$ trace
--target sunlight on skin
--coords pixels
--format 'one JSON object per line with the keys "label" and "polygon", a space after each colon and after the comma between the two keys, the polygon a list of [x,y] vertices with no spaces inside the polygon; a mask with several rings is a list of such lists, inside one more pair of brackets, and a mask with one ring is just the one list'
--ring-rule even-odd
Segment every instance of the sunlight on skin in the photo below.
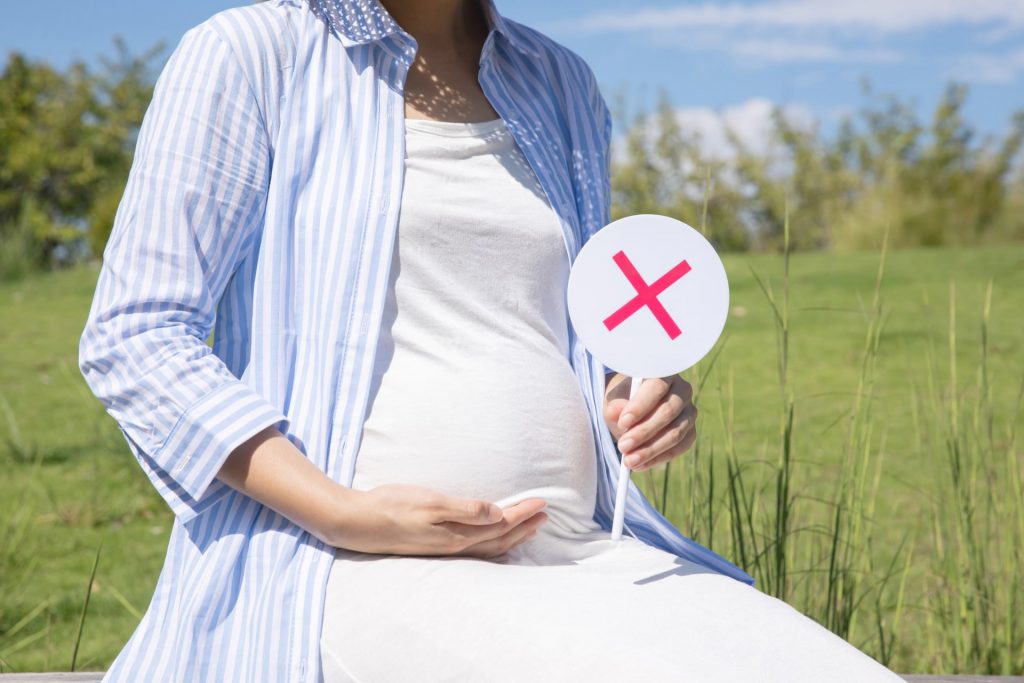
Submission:
{"label": "sunlight on skin", "polygon": [[679,375],[645,379],[631,402],[628,398],[631,380],[617,372],[608,382],[605,396],[604,419],[628,466],[634,471],[643,471],[668,462],[684,453],[692,447],[697,435],[695,423],[698,411],[692,400],[693,395],[692,386]]}

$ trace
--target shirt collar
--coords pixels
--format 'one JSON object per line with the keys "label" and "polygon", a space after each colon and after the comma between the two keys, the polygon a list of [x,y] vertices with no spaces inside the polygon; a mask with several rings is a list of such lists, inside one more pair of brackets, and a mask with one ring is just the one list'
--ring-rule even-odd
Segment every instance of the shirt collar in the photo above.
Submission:
{"label": "shirt collar", "polygon": [[[346,46],[356,45],[376,41],[402,29],[399,25],[378,0],[307,0],[313,12],[330,26]],[[495,0],[480,0],[490,32],[500,33],[515,49],[534,57],[540,57],[539,51],[516,32],[500,13],[495,5]]]}

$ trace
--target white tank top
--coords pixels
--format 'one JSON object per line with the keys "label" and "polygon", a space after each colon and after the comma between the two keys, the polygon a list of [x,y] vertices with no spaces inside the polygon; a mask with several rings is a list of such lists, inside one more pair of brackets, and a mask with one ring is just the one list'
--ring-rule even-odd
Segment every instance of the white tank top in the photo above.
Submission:
{"label": "white tank top", "polygon": [[504,507],[531,496],[546,499],[549,532],[579,533],[600,528],[592,519],[596,500],[597,460],[587,408],[569,361],[566,288],[570,265],[559,221],[535,175],[501,118],[491,121],[468,123],[406,119],[406,165],[399,223],[367,415],[357,457],[353,488],[363,490],[385,483],[415,483],[453,495],[483,498]]}

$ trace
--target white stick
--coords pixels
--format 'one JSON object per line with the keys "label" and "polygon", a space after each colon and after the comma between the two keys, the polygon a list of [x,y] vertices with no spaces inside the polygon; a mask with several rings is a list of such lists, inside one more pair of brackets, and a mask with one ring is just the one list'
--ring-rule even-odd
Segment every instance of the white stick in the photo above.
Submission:
{"label": "white stick", "polygon": [[[617,487],[613,521],[611,536],[612,541],[621,539],[624,518],[626,497],[631,469],[625,463],[625,458],[620,459],[620,467]],[[628,400],[632,401],[636,394],[643,379],[638,377],[631,378],[631,386]]]}

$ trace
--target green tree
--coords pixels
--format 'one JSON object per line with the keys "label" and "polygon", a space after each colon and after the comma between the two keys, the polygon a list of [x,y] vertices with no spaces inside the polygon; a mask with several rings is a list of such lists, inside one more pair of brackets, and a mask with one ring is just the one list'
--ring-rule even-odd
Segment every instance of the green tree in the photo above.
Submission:
{"label": "green tree", "polygon": [[843,119],[835,136],[823,137],[818,126],[795,123],[778,106],[773,110],[767,150],[753,149],[723,122],[731,152],[720,159],[709,158],[696,132],[685,130],[663,92],[654,113],[629,118],[613,168],[613,216],[644,212],[665,213],[693,223],[706,213],[708,234],[721,249],[780,249],[787,207],[793,249],[876,248],[887,228],[892,246],[961,245],[1024,239],[1024,182],[1019,160],[1024,137],[1024,110],[1014,113],[1005,136],[980,139],[963,114],[968,88],[955,82],[945,89],[929,122],[920,122],[912,104],[894,94],[877,94],[865,80],[862,91],[867,104]]}
{"label": "green tree", "polygon": [[628,115],[624,109],[624,99],[621,95],[616,98],[616,117],[626,120],[627,129],[619,152],[612,155],[612,219],[638,213],[655,213],[674,217],[704,231],[709,240],[722,250],[742,250],[749,246],[749,236],[739,213],[744,201],[728,178],[731,168],[727,161],[713,158],[704,152],[699,134],[683,129],[667,96],[661,92],[655,113]]}
{"label": "green tree", "polygon": [[94,254],[103,248],[131,162],[135,136],[152,93],[152,60],[164,47],[159,44],[139,57],[130,54],[121,38],[115,38],[116,58],[100,60],[101,67],[95,71],[79,60],[62,73],[45,62],[35,62],[18,53],[11,53],[0,75],[0,268],[5,272],[17,270],[17,266],[37,267],[51,264],[57,246],[72,247],[86,239]]}

